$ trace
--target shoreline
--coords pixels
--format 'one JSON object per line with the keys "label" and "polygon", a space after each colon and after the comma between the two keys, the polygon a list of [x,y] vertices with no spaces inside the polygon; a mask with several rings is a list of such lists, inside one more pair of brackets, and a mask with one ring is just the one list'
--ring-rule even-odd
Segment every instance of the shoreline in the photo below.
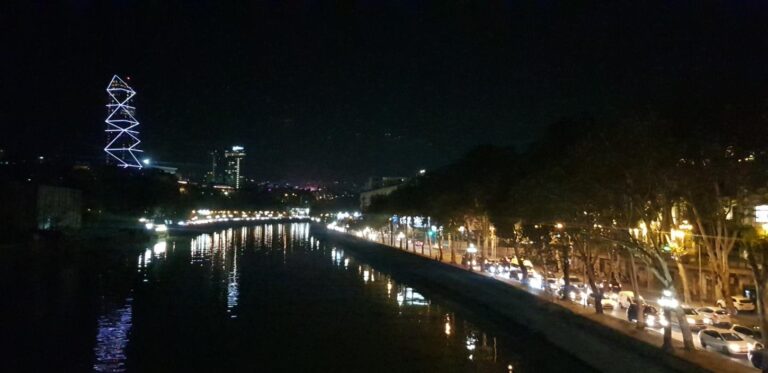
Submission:
{"label": "shoreline", "polygon": [[509,332],[520,325],[540,334],[547,340],[576,358],[601,371],[652,371],[689,372],[755,372],[756,370],[701,351],[683,351],[679,343],[674,353],[667,353],[661,350],[661,337],[638,332],[627,322],[620,320],[607,320],[592,315],[552,301],[528,292],[523,289],[465,269],[339,232],[331,231],[319,224],[311,224],[312,233],[331,241],[346,244],[344,248],[354,252],[378,267],[396,274],[417,286],[451,300],[481,317],[510,328]]}

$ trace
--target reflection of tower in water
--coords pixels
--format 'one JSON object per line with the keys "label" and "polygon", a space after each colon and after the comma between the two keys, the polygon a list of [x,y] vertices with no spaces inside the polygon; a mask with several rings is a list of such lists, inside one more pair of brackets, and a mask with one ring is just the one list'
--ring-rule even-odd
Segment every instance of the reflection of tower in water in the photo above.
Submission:
{"label": "reflection of tower in water", "polygon": [[127,298],[124,305],[100,316],[97,322],[97,326],[96,344],[94,348],[95,361],[93,366],[93,370],[99,372],[124,372],[126,369],[126,349],[129,339],[129,335],[132,324],[132,298]]}

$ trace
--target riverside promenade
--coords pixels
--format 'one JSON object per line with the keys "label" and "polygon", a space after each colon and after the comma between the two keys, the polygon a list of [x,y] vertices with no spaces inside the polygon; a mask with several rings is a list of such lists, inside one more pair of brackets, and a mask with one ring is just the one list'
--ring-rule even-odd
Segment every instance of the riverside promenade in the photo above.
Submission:
{"label": "riverside promenade", "polygon": [[312,224],[313,234],[338,244],[364,257],[372,263],[399,276],[405,281],[409,281],[455,302],[486,319],[504,328],[511,329],[523,325],[540,333],[549,341],[600,371],[653,372],[756,372],[759,371],[716,354],[703,351],[684,351],[678,341],[674,353],[666,353],[661,350],[662,339],[661,335],[638,330],[629,322],[605,315],[597,315],[592,308],[583,307],[572,302],[562,301],[544,293],[510,281],[501,281],[483,273],[468,270],[464,267],[449,263],[444,252],[443,262],[436,261],[434,256],[423,255],[365,239],[348,233],[330,230],[321,224]]}

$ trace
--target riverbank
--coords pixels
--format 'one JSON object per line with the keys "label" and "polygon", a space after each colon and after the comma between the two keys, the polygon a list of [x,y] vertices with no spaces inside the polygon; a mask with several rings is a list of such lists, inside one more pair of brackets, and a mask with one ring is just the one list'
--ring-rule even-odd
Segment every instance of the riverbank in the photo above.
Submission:
{"label": "riverbank", "polygon": [[373,264],[395,274],[419,287],[456,301],[502,327],[512,327],[522,325],[541,334],[549,341],[600,371],[707,372],[755,372],[755,370],[732,362],[719,356],[700,351],[684,351],[678,348],[672,355],[661,350],[661,337],[637,331],[627,322],[615,319],[603,318],[588,312],[578,305],[561,303],[532,294],[525,290],[465,269],[342,233],[328,230],[322,225],[312,224],[313,234],[341,244]]}

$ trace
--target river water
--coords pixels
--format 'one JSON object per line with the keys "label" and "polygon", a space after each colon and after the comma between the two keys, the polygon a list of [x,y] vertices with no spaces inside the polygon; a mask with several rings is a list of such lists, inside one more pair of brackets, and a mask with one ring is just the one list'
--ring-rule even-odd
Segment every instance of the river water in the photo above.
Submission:
{"label": "river water", "polygon": [[4,360],[11,371],[191,372],[196,371],[422,372],[573,372],[590,371],[587,367],[522,327],[505,330],[483,320],[466,318],[464,312],[441,303],[418,289],[357,259],[350,250],[312,237],[307,223],[273,224],[227,229],[198,236],[161,240],[137,253],[136,248],[119,248],[108,253],[39,261],[25,254],[2,262],[4,300]]}

